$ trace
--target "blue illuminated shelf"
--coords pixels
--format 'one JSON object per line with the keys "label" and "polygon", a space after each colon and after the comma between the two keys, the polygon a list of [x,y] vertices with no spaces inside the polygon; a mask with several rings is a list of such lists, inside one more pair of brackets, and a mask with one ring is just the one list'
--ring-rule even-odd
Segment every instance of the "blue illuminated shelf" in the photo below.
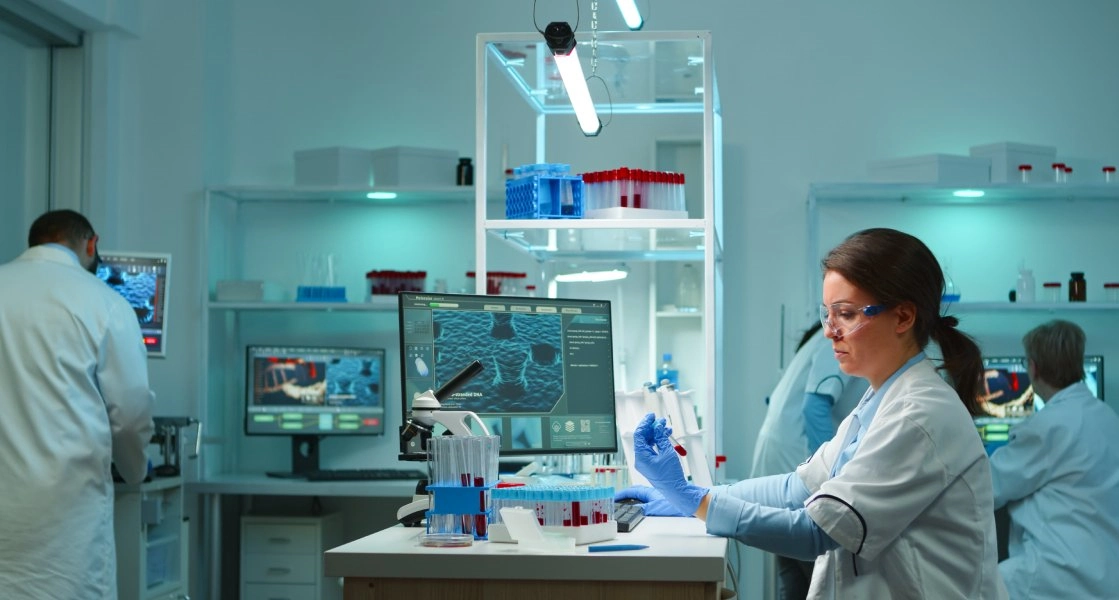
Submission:
{"label": "blue illuminated shelf", "polygon": [[[377,206],[424,203],[467,203],[474,200],[474,186],[410,187],[364,187],[354,188],[350,187],[298,186],[287,187],[267,186],[223,186],[210,188],[210,193],[220,195],[241,202],[283,202],[324,204],[335,203],[361,203]],[[368,198],[369,194],[396,194],[391,198]]]}
{"label": "blue illuminated shelf", "polygon": [[1068,311],[1089,312],[1097,311],[1102,312],[1119,311],[1119,303],[1087,302],[1029,303],[994,302],[962,302],[949,305],[948,313],[995,312],[1047,312],[1051,313]]}

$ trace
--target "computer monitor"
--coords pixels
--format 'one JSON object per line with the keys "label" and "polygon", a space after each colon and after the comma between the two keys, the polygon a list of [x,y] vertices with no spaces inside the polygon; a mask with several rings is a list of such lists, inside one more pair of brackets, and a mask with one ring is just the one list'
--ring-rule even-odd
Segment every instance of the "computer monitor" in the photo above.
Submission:
{"label": "computer monitor", "polygon": [[96,275],[124,297],[132,307],[139,323],[144,343],[150,357],[164,357],[167,343],[167,315],[171,266],[171,254],[113,251],[100,252],[100,262],[96,271]]}
{"label": "computer monitor", "polygon": [[385,353],[383,349],[367,348],[255,345],[246,348],[245,434],[250,435],[276,435],[292,437],[292,471],[268,473],[280,477],[299,477],[319,468],[318,442],[322,436],[382,435],[384,431],[384,375]]}
{"label": "computer monitor", "polygon": [[[986,400],[993,405],[1020,406],[1024,408],[1019,411],[1011,411],[1017,413],[1027,413],[1041,409],[1044,405],[1044,400],[1034,392],[1028,374],[1026,357],[1021,356],[984,357],[985,374],[981,400]],[[1103,400],[1103,357],[1099,355],[1086,355],[1083,362],[1085,383],[1096,398]]]}
{"label": "computer monitor", "polygon": [[[407,419],[414,394],[438,389],[475,360],[482,362],[483,370],[440,401],[444,410],[474,411],[492,433],[500,435],[502,456],[617,452],[611,309],[610,301],[467,295],[406,292],[399,294],[399,304],[403,416]],[[401,439],[401,459],[423,459],[420,438]]]}

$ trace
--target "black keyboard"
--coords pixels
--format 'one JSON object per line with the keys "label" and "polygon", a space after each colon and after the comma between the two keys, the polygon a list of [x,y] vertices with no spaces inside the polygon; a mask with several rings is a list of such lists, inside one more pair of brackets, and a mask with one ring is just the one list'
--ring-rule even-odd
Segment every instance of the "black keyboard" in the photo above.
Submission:
{"label": "black keyboard", "polygon": [[617,531],[623,533],[632,531],[645,517],[642,505],[637,504],[615,503],[614,510],[614,516],[617,523]]}
{"label": "black keyboard", "polygon": [[306,473],[306,479],[310,481],[373,481],[396,480],[415,480],[424,479],[428,476],[426,472],[414,469],[399,469],[378,468],[374,469],[336,469],[312,471]]}

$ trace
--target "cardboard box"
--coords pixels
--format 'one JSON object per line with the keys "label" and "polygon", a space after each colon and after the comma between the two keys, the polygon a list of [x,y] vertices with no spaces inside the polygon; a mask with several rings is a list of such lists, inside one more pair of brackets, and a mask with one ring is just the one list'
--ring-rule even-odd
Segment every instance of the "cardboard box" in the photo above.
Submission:
{"label": "cardboard box", "polygon": [[1001,142],[970,147],[969,154],[973,157],[990,159],[991,163],[990,181],[996,183],[1016,183],[1021,181],[1019,166],[1026,164],[1031,165],[1032,169],[1029,174],[1029,182],[1054,182],[1054,177],[1051,165],[1056,161],[1057,151],[1056,147],[1009,142]]}
{"label": "cardboard box", "polygon": [[330,147],[295,151],[295,185],[300,186],[323,186],[372,187],[374,183],[374,175],[371,150],[345,147]]}
{"label": "cardboard box", "polygon": [[457,151],[415,147],[395,146],[372,151],[373,169],[378,187],[431,187],[454,186],[458,157]]}
{"label": "cardboard box", "polygon": [[930,154],[889,160],[875,161],[868,164],[868,173],[871,180],[878,182],[911,183],[934,183],[948,185],[980,185],[990,182],[990,159],[946,154]]}

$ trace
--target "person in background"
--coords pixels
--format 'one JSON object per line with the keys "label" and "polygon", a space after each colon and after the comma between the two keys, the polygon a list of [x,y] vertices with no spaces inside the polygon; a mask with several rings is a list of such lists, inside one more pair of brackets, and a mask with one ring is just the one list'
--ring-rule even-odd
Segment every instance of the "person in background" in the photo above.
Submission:
{"label": "person in background", "polygon": [[1092,395],[1083,381],[1084,331],[1076,324],[1062,320],[1054,320],[1030,330],[1023,339],[1028,371],[1034,390],[1046,400],[1044,408],[1010,429],[1008,444],[995,450],[990,457],[996,508],[1007,506],[1010,519],[1008,558],[998,565],[1011,599],[1115,598],[1119,591],[1119,573],[1115,559],[1119,539],[1119,414]]}
{"label": "person in background", "polygon": [[[794,356],[768,399],[768,409],[755,446],[751,478],[789,473],[816,451],[822,443],[832,438],[838,425],[857,404],[868,388],[865,380],[845,374],[834,356],[831,342],[824,334],[821,323],[817,321],[805,332]],[[780,600],[804,599],[807,595],[814,563],[777,555],[775,559],[776,597]]]}
{"label": "person in background", "polygon": [[[685,478],[664,420],[646,414],[634,432],[635,467],[656,489],[633,487],[618,492],[617,498],[669,504],[681,513],[705,519],[708,534],[731,537],[759,549],[803,560],[816,559],[809,598],[1003,599],[1007,595],[998,571],[991,473],[988,458],[974,425],[983,368],[979,349],[971,338],[957,329],[957,319],[940,314],[945,278],[936,258],[918,238],[893,229],[868,229],[851,235],[824,258],[822,322],[842,371],[869,381],[869,392],[840,426],[837,434],[792,473],[745,480],[732,485],[708,488],[691,484]],[[938,343],[950,384],[923,350],[931,340]]]}
{"label": "person in background", "polygon": [[75,211],[60,210],[45,213],[30,226],[29,249],[0,269],[0,414],[0,544],[0,596],[23,599],[113,599],[117,598],[111,464],[129,484],[142,482],[148,472],[145,451],[154,431],[151,414],[153,396],[148,385],[147,358],[135,313],[125,299],[92,274],[96,269],[98,237],[87,219]]}

